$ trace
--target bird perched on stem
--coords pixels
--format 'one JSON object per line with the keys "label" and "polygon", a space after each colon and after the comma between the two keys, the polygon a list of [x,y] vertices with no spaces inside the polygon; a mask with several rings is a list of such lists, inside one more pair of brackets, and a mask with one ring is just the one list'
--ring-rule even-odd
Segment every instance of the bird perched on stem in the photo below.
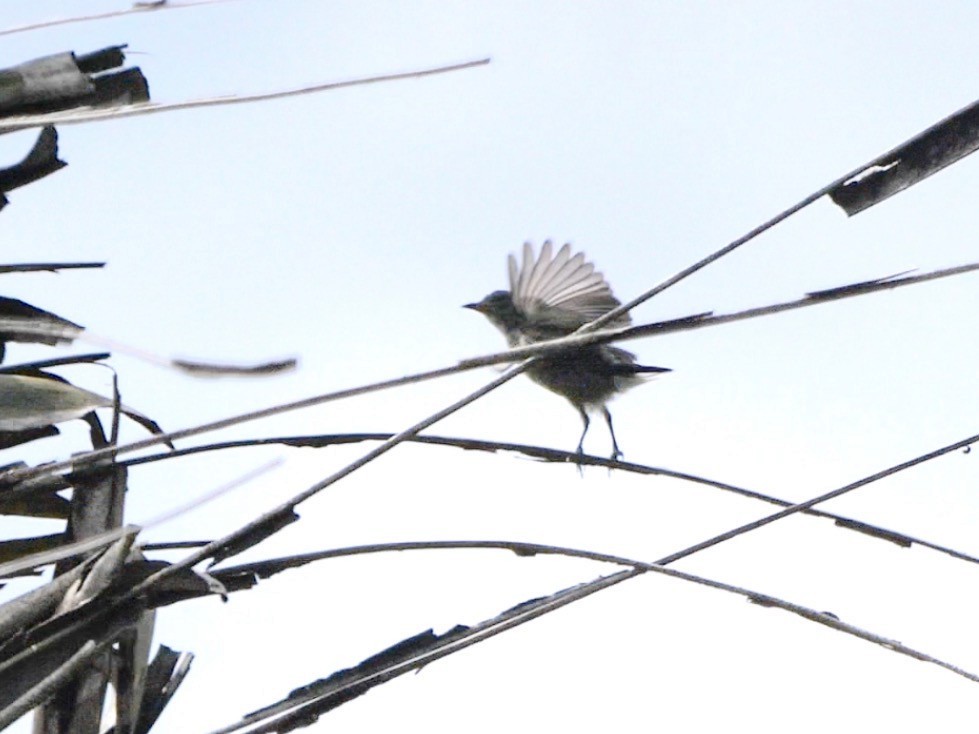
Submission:
{"label": "bird perched on stem", "polygon": [[[570,244],[565,244],[554,256],[552,242],[546,241],[536,259],[531,244],[524,244],[522,265],[518,266],[516,257],[511,254],[508,259],[510,290],[493,292],[480,301],[464,306],[485,315],[505,336],[511,347],[563,337],[621,305],[603,276],[580,252],[572,256]],[[589,409],[600,409],[609,428],[613,446],[612,461],[623,456],[617,443],[607,402],[615,395],[639,384],[651,374],[669,372],[667,368],[639,365],[632,353],[608,344],[570,348],[536,359],[526,372],[532,380],[569,400],[581,415],[584,426],[576,452],[583,454],[583,442],[590,424]],[[619,328],[631,324],[629,314],[623,314],[605,325],[609,328]]]}

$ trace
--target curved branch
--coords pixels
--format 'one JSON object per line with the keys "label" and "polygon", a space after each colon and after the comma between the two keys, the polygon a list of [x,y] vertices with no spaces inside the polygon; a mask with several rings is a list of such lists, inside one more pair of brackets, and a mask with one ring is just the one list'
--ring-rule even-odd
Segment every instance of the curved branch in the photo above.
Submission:
{"label": "curved branch", "polygon": [[[518,453],[542,461],[552,463],[575,463],[600,467],[647,476],[661,476],[702,485],[781,507],[793,507],[794,503],[777,497],[727,483],[684,472],[619,460],[615,461],[606,458],[557,449],[523,444],[431,435],[417,435],[405,440],[415,443],[495,453],[501,451]],[[269,445],[318,448],[372,441],[385,441],[395,434],[374,432],[370,433],[330,434],[249,439],[215,443],[135,458],[120,463],[130,467],[213,451]],[[809,507],[799,511],[804,514],[833,521],[837,527],[859,533],[904,547],[917,545],[969,563],[979,564],[979,557],[905,533],[835,513]],[[960,448],[963,442],[958,442],[953,447]],[[199,541],[199,546],[209,541]]]}
{"label": "curved branch", "polygon": [[[496,549],[509,551],[521,556],[544,554],[579,558],[625,566],[629,568],[517,606],[497,618],[471,628],[472,634],[463,634],[453,642],[452,650],[439,649],[432,660],[463,648],[628,579],[649,572],[659,574],[744,597],[754,604],[782,609],[812,622],[881,646],[890,651],[941,667],[973,682],[979,682],[979,675],[897,641],[842,621],[834,614],[804,606],[761,592],[681,571],[620,556],[561,546],[498,540],[478,541],[430,541],[375,544],[336,549],[225,568],[211,572],[215,577],[230,584],[234,578],[251,575],[265,578],[281,571],[325,559],[379,553],[430,550]],[[430,660],[416,660],[404,665],[404,671],[419,667]],[[488,632],[497,622],[504,619],[508,623]],[[302,699],[290,699],[290,707],[303,703]],[[219,731],[230,732],[239,727],[233,726]],[[521,616],[514,618],[513,610],[520,610]],[[312,691],[308,700],[317,699]]]}

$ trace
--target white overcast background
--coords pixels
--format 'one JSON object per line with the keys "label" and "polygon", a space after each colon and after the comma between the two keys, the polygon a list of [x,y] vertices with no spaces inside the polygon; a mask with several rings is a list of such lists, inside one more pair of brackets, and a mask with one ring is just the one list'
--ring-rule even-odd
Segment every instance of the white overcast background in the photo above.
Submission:
{"label": "white overcast background", "polygon": [[[171,355],[244,363],[295,354],[300,369],[272,379],[198,380],[117,356],[123,399],[171,430],[296,398],[444,365],[504,346],[491,324],[460,306],[506,285],[505,258],[525,241],[569,241],[589,255],[623,300],[633,297],[828,183],[979,97],[979,4],[944,2],[417,2],[244,0],[59,27],[0,38],[0,67],[50,53],[127,43],[157,102],[265,91],[490,57],[490,65],[450,75],[342,90],[265,103],[178,112],[58,128],[65,170],[13,193],[0,218],[1,262],[106,260],[105,270],[3,276],[2,291],[118,339]],[[979,687],[960,676],[741,598],[648,573],[390,683],[326,715],[313,731],[758,731],[972,731]],[[966,276],[753,321],[630,343],[643,361],[675,370],[612,404],[619,441],[628,460],[695,474],[800,501],[978,432],[979,274]],[[158,642],[197,654],[192,672],[153,731],[167,734],[213,729],[422,630],[477,623],[511,606],[614,570],[588,561],[518,557],[499,551],[447,551],[336,559],[281,574],[223,603],[214,597],[164,608],[158,616]],[[444,539],[506,539],[565,545],[652,560],[773,511],[770,506],[676,480],[536,463],[519,457],[406,444],[298,508],[303,519],[250,551],[241,561],[371,542]],[[835,527],[825,520],[795,516],[679,562],[675,567],[809,606],[978,672],[979,568],[920,548],[906,549]],[[851,219],[825,199],[634,311],[637,322],[760,305],[855,281],[979,260],[978,155]],[[339,448],[237,450],[132,469],[126,519],[139,524],[279,456],[281,469],[144,535],[150,541],[209,538],[229,532],[370,449],[363,444]],[[979,457],[957,452],[824,505],[825,509],[979,554]],[[299,412],[198,439],[400,430],[496,376],[488,369]],[[429,430],[433,433],[574,449],[581,427],[573,408],[521,377]],[[21,2],[4,2],[0,27],[127,6],[125,2]],[[40,444],[39,460],[85,449],[81,423]],[[73,367],[60,373],[88,389],[109,393],[112,379],[101,367]],[[0,138],[3,166],[22,157],[36,132]],[[5,518],[4,537],[56,531],[54,523]],[[596,420],[585,449],[607,456],[608,434]],[[52,356],[53,350],[13,346],[10,362]]]}

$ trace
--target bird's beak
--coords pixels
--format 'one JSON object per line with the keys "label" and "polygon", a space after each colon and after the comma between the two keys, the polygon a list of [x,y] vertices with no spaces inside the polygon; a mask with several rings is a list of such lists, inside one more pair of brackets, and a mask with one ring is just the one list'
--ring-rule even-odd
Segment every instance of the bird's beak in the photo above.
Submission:
{"label": "bird's beak", "polygon": [[475,303],[463,304],[463,308],[469,309],[480,312],[484,311],[483,305],[480,301],[479,303]]}

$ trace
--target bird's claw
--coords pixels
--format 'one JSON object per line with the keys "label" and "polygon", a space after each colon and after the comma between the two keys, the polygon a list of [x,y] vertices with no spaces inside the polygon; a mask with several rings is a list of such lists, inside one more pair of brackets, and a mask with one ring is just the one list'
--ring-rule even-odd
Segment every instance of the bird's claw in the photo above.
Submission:
{"label": "bird's claw", "polygon": [[583,447],[580,443],[576,452],[576,458],[575,462],[579,475],[579,477],[583,477],[583,464],[582,459],[584,455]]}

